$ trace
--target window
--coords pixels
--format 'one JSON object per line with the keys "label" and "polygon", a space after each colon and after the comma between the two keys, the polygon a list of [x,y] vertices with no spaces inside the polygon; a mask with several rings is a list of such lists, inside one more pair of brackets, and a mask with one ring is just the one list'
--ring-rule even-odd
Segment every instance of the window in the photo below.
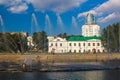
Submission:
{"label": "window", "polygon": [[71,46],[71,43],[69,43],[69,46]]}
{"label": "window", "polygon": [[84,51],[85,53],[85,48]]}
{"label": "window", "polygon": [[83,43],[83,46],[85,46],[85,43]]}
{"label": "window", "polygon": [[53,43],[51,43],[51,46],[53,46]]}
{"label": "window", "polygon": [[60,39],[57,39],[57,41],[60,41]]}
{"label": "window", "polygon": [[90,50],[87,51],[90,52]]}
{"label": "window", "polygon": [[60,51],[63,53],[63,50]]}
{"label": "window", "polygon": [[71,53],[71,50],[68,51]]}
{"label": "window", "polygon": [[74,53],[76,53],[76,50],[74,50]]}
{"label": "window", "polygon": [[60,46],[62,46],[62,43],[60,43]]}
{"label": "window", "polygon": [[100,43],[97,43],[97,46],[100,46]]}
{"label": "window", "polygon": [[88,43],[88,46],[90,46],[90,43]]}
{"label": "window", "polygon": [[55,45],[57,46],[57,42]]}
{"label": "window", "polygon": [[79,45],[80,46],[81,46],[80,42]]}
{"label": "window", "polygon": [[76,43],[74,43],[74,46],[76,46]]}
{"label": "window", "polygon": [[105,52],[105,50],[102,51]]}
{"label": "window", "polygon": [[98,51],[99,52],[100,52],[99,48]]}
{"label": "window", "polygon": [[93,43],[93,46],[95,46],[95,43]]}

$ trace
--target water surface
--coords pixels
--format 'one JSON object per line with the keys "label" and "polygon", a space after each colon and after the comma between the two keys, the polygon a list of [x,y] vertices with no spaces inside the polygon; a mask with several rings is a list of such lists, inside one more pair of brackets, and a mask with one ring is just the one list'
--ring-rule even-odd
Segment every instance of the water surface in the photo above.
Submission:
{"label": "water surface", "polygon": [[120,70],[100,70],[98,71],[84,71],[68,72],[0,72],[0,80],[120,80]]}

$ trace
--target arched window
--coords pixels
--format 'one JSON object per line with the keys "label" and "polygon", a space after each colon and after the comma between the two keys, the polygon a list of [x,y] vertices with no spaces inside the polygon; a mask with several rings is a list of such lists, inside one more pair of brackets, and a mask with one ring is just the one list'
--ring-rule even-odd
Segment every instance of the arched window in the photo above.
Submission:
{"label": "arched window", "polygon": [[80,42],[79,45],[80,46],[81,46]]}
{"label": "arched window", "polygon": [[51,43],[51,46],[53,46],[53,43]]}
{"label": "arched window", "polygon": [[69,46],[71,46],[71,43],[69,43]]}
{"label": "arched window", "polygon": [[85,48],[84,51],[85,53]]}
{"label": "arched window", "polygon": [[91,52],[89,49],[88,52]]}
{"label": "arched window", "polygon": [[90,43],[88,43],[88,46],[90,46]]}
{"label": "arched window", "polygon": [[76,53],[76,50],[74,50],[74,53]]}
{"label": "arched window", "polygon": [[83,46],[85,46],[85,43],[83,43]]}
{"label": "arched window", "polygon": [[97,46],[100,46],[100,43],[97,43]]}
{"label": "arched window", "polygon": [[81,52],[81,50],[78,51]]}
{"label": "arched window", "polygon": [[95,46],[95,43],[93,43],[93,46]]}
{"label": "arched window", "polygon": [[98,51],[99,52],[100,52],[99,48]]}
{"label": "arched window", "polygon": [[103,52],[105,52],[104,49]]}
{"label": "arched window", "polygon": [[76,46],[76,43],[74,43],[74,46]]}
{"label": "arched window", "polygon": [[55,45],[57,46],[57,42]]}
{"label": "arched window", "polygon": [[60,43],[60,46],[62,46],[62,43]]}

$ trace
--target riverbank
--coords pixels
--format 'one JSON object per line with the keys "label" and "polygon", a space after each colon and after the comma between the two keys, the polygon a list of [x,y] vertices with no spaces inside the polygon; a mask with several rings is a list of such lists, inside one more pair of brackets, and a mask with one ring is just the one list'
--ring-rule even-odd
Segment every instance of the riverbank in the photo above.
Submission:
{"label": "riverbank", "polygon": [[50,62],[58,63],[62,63],[77,62],[93,62],[97,61],[102,62],[100,61],[105,62],[109,60],[120,60],[120,53],[109,53],[111,54],[105,53],[101,53],[99,54],[29,54],[31,55],[27,54],[23,55],[17,54],[4,54],[6,55],[1,54],[0,57],[0,63],[3,62],[9,62],[18,63],[18,64],[23,62],[27,59],[28,59],[33,62],[40,61],[42,63],[52,63]]}

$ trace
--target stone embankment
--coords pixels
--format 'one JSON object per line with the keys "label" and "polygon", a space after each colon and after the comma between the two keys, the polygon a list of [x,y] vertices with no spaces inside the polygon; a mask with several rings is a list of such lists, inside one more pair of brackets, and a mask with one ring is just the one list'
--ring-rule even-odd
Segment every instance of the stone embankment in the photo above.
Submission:
{"label": "stone embankment", "polygon": [[103,53],[99,53],[101,54],[35,54],[37,55],[33,54],[29,55],[29,54],[24,55],[14,54],[13,55],[9,54],[4,55],[0,55],[0,62],[11,62],[18,63],[18,64],[25,61],[26,59],[30,60],[34,62],[34,61],[38,61],[39,59],[39,61],[45,63],[43,62],[47,63],[51,62],[58,63],[73,62],[89,62],[102,61],[104,62],[110,60],[120,60],[120,53],[109,53],[111,54],[105,53],[107,54]]}

